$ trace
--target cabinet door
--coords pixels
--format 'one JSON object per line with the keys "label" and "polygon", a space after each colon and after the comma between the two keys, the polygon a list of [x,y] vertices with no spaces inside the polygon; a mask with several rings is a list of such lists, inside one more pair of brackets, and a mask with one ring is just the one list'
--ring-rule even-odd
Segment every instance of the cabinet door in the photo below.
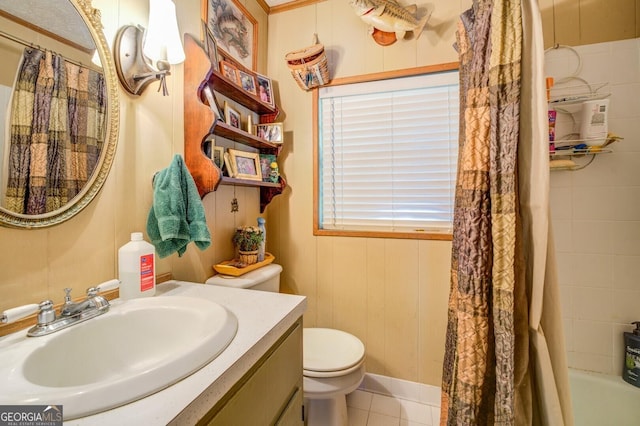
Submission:
{"label": "cabinet door", "polygon": [[303,408],[303,392],[301,388],[297,388],[295,392],[282,414],[275,424],[278,426],[299,426],[303,424],[303,416],[302,412]]}
{"label": "cabinet door", "polygon": [[[283,425],[302,425],[301,409],[302,405],[302,328],[299,321],[286,338],[274,347],[240,382],[240,386],[231,391],[232,395],[210,420],[206,420],[208,416],[200,423],[219,426],[240,425],[272,425],[287,420]],[[295,418],[294,411],[297,411],[297,423],[292,422]],[[298,408],[292,407],[299,404]],[[290,408],[291,414],[287,413]]]}

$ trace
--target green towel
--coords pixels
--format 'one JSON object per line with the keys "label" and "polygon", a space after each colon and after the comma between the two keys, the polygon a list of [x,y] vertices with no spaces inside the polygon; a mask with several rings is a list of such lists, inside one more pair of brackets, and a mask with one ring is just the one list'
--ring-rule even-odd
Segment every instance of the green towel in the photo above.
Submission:
{"label": "green towel", "polygon": [[211,240],[210,234],[206,223],[204,208],[194,181],[181,156],[175,155],[169,167],[157,173],[153,180],[153,202],[147,221],[147,232],[160,258],[164,258],[177,251],[180,257],[186,250],[187,245],[193,241],[199,249],[203,250],[210,246]]}

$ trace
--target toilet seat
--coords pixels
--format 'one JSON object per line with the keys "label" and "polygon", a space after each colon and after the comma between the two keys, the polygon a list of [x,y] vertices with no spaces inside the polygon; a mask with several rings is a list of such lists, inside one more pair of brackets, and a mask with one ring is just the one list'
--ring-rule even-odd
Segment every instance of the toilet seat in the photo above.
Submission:
{"label": "toilet seat", "polygon": [[356,337],[343,331],[324,328],[303,328],[303,376],[323,378],[344,376],[359,369],[364,361],[365,349],[363,343]]}

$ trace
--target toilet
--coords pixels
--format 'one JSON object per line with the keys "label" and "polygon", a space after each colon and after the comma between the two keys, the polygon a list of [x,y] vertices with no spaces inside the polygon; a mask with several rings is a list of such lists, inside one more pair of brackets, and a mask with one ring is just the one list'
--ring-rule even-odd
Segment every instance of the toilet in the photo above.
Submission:
{"label": "toilet", "polygon": [[[303,328],[303,382],[305,406],[305,423],[310,426],[341,426],[348,425],[346,399],[346,395],[357,389],[364,377],[365,346],[357,337],[343,331],[326,328]],[[282,267],[276,264],[270,264],[238,277],[215,275],[207,280],[206,284],[230,287],[275,292],[279,292],[279,284]]]}

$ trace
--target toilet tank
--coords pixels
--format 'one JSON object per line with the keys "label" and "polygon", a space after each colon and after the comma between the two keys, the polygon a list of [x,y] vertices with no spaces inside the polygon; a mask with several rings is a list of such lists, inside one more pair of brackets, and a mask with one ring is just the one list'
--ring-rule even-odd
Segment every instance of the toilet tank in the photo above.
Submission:
{"label": "toilet tank", "polygon": [[219,274],[207,279],[206,284],[238,288],[275,292],[279,292],[280,275],[282,270],[282,266],[272,263],[237,277]]}

